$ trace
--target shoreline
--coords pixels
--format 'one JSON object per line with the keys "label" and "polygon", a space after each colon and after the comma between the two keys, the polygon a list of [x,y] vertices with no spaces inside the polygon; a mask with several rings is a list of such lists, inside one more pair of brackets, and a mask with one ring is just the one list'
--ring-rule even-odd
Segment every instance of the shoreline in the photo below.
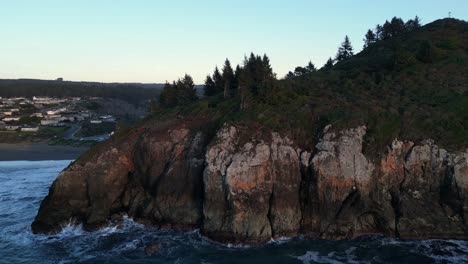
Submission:
{"label": "shoreline", "polygon": [[27,161],[59,160],[74,160],[84,153],[89,147],[56,146],[52,146],[45,143],[22,143],[16,144],[0,143],[0,161],[16,161],[20,160]]}

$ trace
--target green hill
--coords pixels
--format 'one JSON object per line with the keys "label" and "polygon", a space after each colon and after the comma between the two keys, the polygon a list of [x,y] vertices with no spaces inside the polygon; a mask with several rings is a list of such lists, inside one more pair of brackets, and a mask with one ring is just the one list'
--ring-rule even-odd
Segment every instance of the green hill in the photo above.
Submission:
{"label": "green hill", "polygon": [[169,116],[182,115],[197,118],[212,118],[215,126],[230,121],[264,129],[272,129],[288,134],[307,148],[313,145],[325,125],[332,124],[335,129],[363,124],[368,125],[367,144],[367,153],[378,153],[395,138],[412,140],[433,139],[439,144],[449,149],[459,150],[468,147],[468,22],[452,19],[442,19],[392,38],[377,41],[359,53],[346,60],[337,63],[330,69],[324,69],[297,77],[267,82],[262,82],[247,109],[241,109],[240,104],[242,100],[242,82],[233,98],[226,99],[220,94],[206,98],[189,106],[159,109],[155,111],[153,118],[165,119]]}

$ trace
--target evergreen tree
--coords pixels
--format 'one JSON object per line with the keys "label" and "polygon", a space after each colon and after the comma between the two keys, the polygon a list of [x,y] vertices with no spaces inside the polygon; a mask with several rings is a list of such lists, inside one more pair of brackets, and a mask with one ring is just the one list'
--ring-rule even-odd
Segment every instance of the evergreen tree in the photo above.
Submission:
{"label": "evergreen tree", "polygon": [[224,81],[222,76],[220,72],[219,71],[218,67],[216,66],[213,74],[213,78],[212,78],[215,84],[216,89],[216,94],[224,91]]}
{"label": "evergreen tree", "polygon": [[383,24],[382,29],[381,39],[385,40],[391,38],[391,33],[392,31],[390,22],[387,19],[386,22]]}
{"label": "evergreen tree", "polygon": [[175,90],[173,86],[174,85],[172,85],[166,81],[166,82],[162,91],[159,98],[159,102],[162,107],[172,107],[176,105],[177,103]]}
{"label": "evergreen tree", "polygon": [[222,76],[224,83],[224,98],[228,98],[231,97],[232,93],[234,77],[234,73],[229,60],[227,59],[226,58],[223,68],[223,72]]}
{"label": "evergreen tree", "polygon": [[364,48],[366,48],[370,46],[372,44],[376,42],[376,35],[373,31],[369,29],[366,34],[364,40]]}
{"label": "evergreen tree", "polygon": [[310,61],[309,60],[308,66],[307,64],[306,68],[309,73],[316,72],[317,70],[314,64]]}
{"label": "evergreen tree", "polygon": [[375,33],[376,41],[378,40],[382,40],[383,38],[383,27],[379,24],[377,24],[375,29]]}
{"label": "evergreen tree", "polygon": [[272,68],[270,64],[270,60],[266,54],[264,54],[262,59],[263,73],[263,79],[265,80],[271,77],[274,77],[274,74]]}
{"label": "evergreen tree", "polygon": [[237,94],[239,86],[239,81],[241,70],[240,66],[238,64],[234,72],[234,76],[232,84],[232,96],[235,96]]}
{"label": "evergreen tree", "polygon": [[419,17],[417,16],[416,15],[413,21],[413,26],[415,29],[421,27],[421,22]]}
{"label": "evergreen tree", "polygon": [[413,19],[411,19],[406,22],[405,25],[407,31],[411,31],[416,29],[420,27],[421,27],[420,20],[418,16],[417,16]]}
{"label": "evergreen tree", "polygon": [[190,75],[186,74],[182,79],[178,79],[177,82],[173,82],[173,85],[166,82],[159,98],[160,106],[168,108],[190,103],[198,99],[196,95],[196,91],[194,87],[193,79]]}
{"label": "evergreen tree", "polygon": [[177,104],[181,105],[190,103],[196,100],[197,99],[196,92],[194,85],[193,79],[190,75],[186,74],[185,74],[183,78],[178,80],[176,83],[177,93]]}
{"label": "evergreen tree", "polygon": [[348,36],[345,36],[345,40],[344,41],[338,49],[338,51],[335,59],[339,62],[344,60],[348,59],[354,55],[352,46]]}
{"label": "evergreen tree", "polygon": [[307,73],[308,72],[306,68],[299,66],[295,68],[294,73],[297,76],[301,76]]}
{"label": "evergreen tree", "polygon": [[390,23],[391,27],[390,26],[391,32],[390,31],[391,37],[395,37],[400,35],[404,33],[405,31],[406,30],[404,21],[401,18],[393,17]]}
{"label": "evergreen tree", "polygon": [[326,70],[330,70],[333,66],[334,64],[334,60],[330,57],[325,64],[322,69]]}
{"label": "evergreen tree", "polygon": [[295,77],[295,74],[292,72],[290,71],[286,74],[285,79],[291,79]]}
{"label": "evergreen tree", "polygon": [[263,57],[257,56],[256,57],[252,52],[249,57],[244,58],[243,66],[240,71],[239,78],[239,83],[241,102],[241,110],[249,109],[254,102],[265,101],[270,94],[275,77],[270,64],[269,58],[265,55]]}
{"label": "evergreen tree", "polygon": [[208,75],[205,80],[204,92],[205,96],[212,96],[216,94],[216,87],[214,82],[211,76],[209,75]]}

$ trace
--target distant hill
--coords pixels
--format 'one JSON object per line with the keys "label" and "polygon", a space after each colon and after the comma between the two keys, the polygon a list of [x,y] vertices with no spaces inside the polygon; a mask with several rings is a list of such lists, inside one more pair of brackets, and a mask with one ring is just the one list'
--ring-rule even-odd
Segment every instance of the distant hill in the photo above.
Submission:
{"label": "distant hill", "polygon": [[[59,81],[55,80],[22,79],[0,79],[0,97],[12,97],[21,96],[25,97],[38,96],[50,96],[54,97],[71,96],[100,97],[118,99],[124,100],[133,104],[140,104],[145,101],[158,97],[164,85],[157,83],[146,84],[140,83],[110,83],[88,82]],[[197,90],[201,90],[203,86],[197,86]]]}

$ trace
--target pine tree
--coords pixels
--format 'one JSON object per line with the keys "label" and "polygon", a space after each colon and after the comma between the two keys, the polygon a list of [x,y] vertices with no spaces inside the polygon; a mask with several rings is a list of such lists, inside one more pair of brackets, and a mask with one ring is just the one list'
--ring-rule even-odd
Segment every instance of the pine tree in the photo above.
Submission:
{"label": "pine tree", "polygon": [[216,87],[214,82],[211,76],[209,75],[208,75],[205,80],[205,84],[204,91],[205,96],[212,96],[216,94]]}
{"label": "pine tree", "polygon": [[334,60],[330,57],[325,64],[322,69],[326,70],[330,70],[334,65]]}
{"label": "pine tree", "polygon": [[386,21],[383,25],[382,28],[382,32],[381,36],[383,40],[390,39],[391,37],[391,33],[392,31],[390,22],[387,19]]}
{"label": "pine tree", "polygon": [[263,69],[264,77],[263,75],[264,80],[265,80],[271,77],[274,77],[274,74],[272,68],[270,64],[270,60],[266,54],[264,54],[262,60]]}
{"label": "pine tree", "polygon": [[274,80],[276,77],[271,67],[269,58],[265,55],[263,57],[254,55],[252,52],[249,57],[244,58],[243,66],[238,74],[239,78],[239,90],[241,102],[240,108],[243,110],[250,108],[253,103],[263,102],[267,101],[267,97],[271,96],[271,92]]}
{"label": "pine tree", "polygon": [[417,16],[416,15],[413,21],[413,25],[414,29],[421,27],[421,22],[419,17]]}
{"label": "pine tree", "polygon": [[194,85],[193,79],[190,75],[186,74],[185,74],[183,78],[178,80],[175,84],[174,86],[176,90],[177,100],[177,105],[182,105],[187,104],[196,100],[197,99],[196,92]]}
{"label": "pine tree", "polygon": [[231,97],[232,93],[232,88],[234,77],[234,73],[229,60],[227,59],[226,58],[223,68],[223,72],[222,76],[224,83],[224,97],[225,99]]}
{"label": "pine tree", "polygon": [[301,76],[307,73],[308,72],[306,68],[299,66],[295,68],[294,73],[297,76]]}
{"label": "pine tree", "polygon": [[164,107],[172,107],[176,105],[177,103],[177,95],[173,85],[172,85],[166,81],[163,90],[160,95],[159,100],[161,106]]}
{"label": "pine tree", "polygon": [[354,55],[352,46],[348,36],[346,35],[344,41],[338,49],[338,51],[335,60],[339,62],[344,60],[348,59]]}
{"label": "pine tree", "polygon": [[383,27],[379,24],[377,24],[375,29],[375,33],[376,41],[378,40],[382,40],[383,38]]}
{"label": "pine tree", "polygon": [[393,17],[390,23],[391,27],[391,37],[395,37],[400,35],[404,33],[406,28],[405,29],[405,24],[403,20],[401,18]]}
{"label": "pine tree", "polygon": [[295,77],[295,74],[292,72],[290,71],[286,74],[285,79],[291,79]]}
{"label": "pine tree", "polygon": [[421,27],[420,20],[418,16],[417,16],[413,19],[411,19],[406,22],[405,25],[407,31],[411,31],[416,29],[420,27]]}
{"label": "pine tree", "polygon": [[309,60],[308,66],[307,64],[306,68],[309,73],[316,72],[317,70],[314,64],[310,61]]}
{"label": "pine tree", "polygon": [[218,67],[216,66],[214,71],[213,76],[212,78],[215,84],[215,94],[220,93],[224,91],[224,81],[222,76],[220,72],[219,71]]}
{"label": "pine tree", "polygon": [[192,77],[187,74],[181,79],[179,78],[175,83],[175,81],[170,85],[167,81],[159,98],[160,106],[168,108],[190,103],[198,99],[196,95],[196,91],[194,87],[194,83]]}
{"label": "pine tree", "polygon": [[239,81],[241,70],[240,66],[238,64],[234,72],[234,76],[232,84],[232,96],[235,96],[238,92],[239,85]]}
{"label": "pine tree", "polygon": [[376,42],[376,35],[373,31],[369,29],[366,34],[364,40],[364,48],[366,48],[370,46],[372,44]]}

